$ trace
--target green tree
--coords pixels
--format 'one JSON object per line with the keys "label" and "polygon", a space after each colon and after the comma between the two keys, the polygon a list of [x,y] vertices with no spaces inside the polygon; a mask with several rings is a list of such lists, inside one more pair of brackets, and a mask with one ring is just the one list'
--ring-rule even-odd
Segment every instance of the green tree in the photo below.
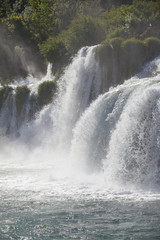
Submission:
{"label": "green tree", "polygon": [[102,41],[105,37],[105,33],[103,29],[102,22],[97,19],[98,18],[93,18],[89,16],[83,16],[83,15],[79,17],[72,20],[71,24],[69,26],[68,30],[63,32],[62,34],[65,44],[66,48],[70,53],[74,53],[82,47],[85,46],[89,46],[97,44]]}
{"label": "green tree", "polygon": [[38,100],[41,107],[43,107],[45,105],[49,104],[51,102],[56,91],[56,83],[52,81],[45,81],[41,83],[38,88]]}
{"label": "green tree", "polygon": [[10,1],[9,0],[5,0],[4,2],[4,0],[0,0],[0,18],[6,17],[6,15],[10,12],[11,8],[10,9],[11,5],[10,7]]}
{"label": "green tree", "polygon": [[31,7],[30,11],[30,15],[26,16],[25,20],[27,25],[31,32],[36,42],[40,43],[45,40],[47,39],[50,34],[57,34],[59,25],[59,19],[54,17],[53,11],[54,1],[52,0],[29,0],[30,5]]}
{"label": "green tree", "polygon": [[15,93],[16,91],[16,104],[17,112],[17,116],[21,113],[23,106],[30,92],[29,88],[25,85],[21,85],[23,86],[19,86],[17,87]]}

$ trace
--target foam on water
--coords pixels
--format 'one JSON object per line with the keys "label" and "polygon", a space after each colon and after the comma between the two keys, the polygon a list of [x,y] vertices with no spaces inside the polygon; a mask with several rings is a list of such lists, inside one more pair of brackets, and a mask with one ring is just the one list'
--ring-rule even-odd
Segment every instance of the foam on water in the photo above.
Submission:
{"label": "foam on water", "polygon": [[[1,146],[0,157],[0,168],[3,173],[0,178],[0,189],[31,191],[37,193],[33,196],[51,196],[55,195],[59,196],[96,197],[104,198],[121,197],[127,198],[133,197],[138,199],[143,196],[154,198],[159,198],[160,182],[160,129],[159,125],[160,113],[160,78],[159,71],[154,69],[159,69],[159,58],[153,62],[139,75],[130,79],[123,84],[109,90],[110,91],[100,96],[101,82],[101,69],[94,57],[94,46],[81,49],[61,78],[58,83],[58,92],[54,101],[40,112],[36,119],[24,125],[22,123],[27,122],[29,108],[25,107],[25,114],[22,116],[23,120],[20,124],[19,137],[10,139],[1,134],[0,142]],[[8,105],[7,101],[0,112],[0,124],[2,131],[7,119],[5,113]],[[17,128],[17,124],[15,115],[15,103],[12,101],[12,115],[10,119],[12,132]],[[29,86],[33,89],[37,89],[34,84],[29,82]],[[48,72],[51,68],[50,64]]]}

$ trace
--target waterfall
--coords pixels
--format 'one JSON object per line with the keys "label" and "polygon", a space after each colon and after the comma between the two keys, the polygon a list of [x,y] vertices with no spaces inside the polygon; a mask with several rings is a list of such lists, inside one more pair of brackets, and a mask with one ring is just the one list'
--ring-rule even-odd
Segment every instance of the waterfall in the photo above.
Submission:
{"label": "waterfall", "polygon": [[[9,85],[9,86],[12,90],[9,92],[8,96],[5,100],[0,110],[0,136],[3,136],[7,135],[10,137],[18,137],[21,131],[21,127],[26,127],[30,121],[32,119],[39,109],[39,107],[37,101],[37,96],[38,86],[45,81],[52,81],[54,80],[54,76],[52,74],[52,64],[49,63],[47,68],[47,72],[45,76],[40,79],[38,79],[32,76],[33,75],[29,75],[24,79],[15,79],[14,82]],[[27,86],[30,92],[30,94],[26,98],[24,102],[21,110],[19,114],[17,110],[16,97],[16,87]]]}
{"label": "waterfall", "polygon": [[53,114],[56,117],[55,122],[55,126],[57,130],[58,141],[60,145],[60,148],[65,145],[69,145],[72,137],[72,131],[77,121],[83,112],[89,105],[89,103],[93,100],[99,95],[101,84],[101,74],[99,66],[94,57],[94,47],[86,47],[81,49],[70,66],[68,68],[62,78],[60,82],[59,87],[60,91],[56,102],[57,102],[56,108],[54,108]]}
{"label": "waterfall", "polygon": [[[72,131],[77,121],[80,117],[86,108],[89,106],[90,102],[97,98],[100,92],[101,84],[101,73],[99,65],[96,61],[94,56],[94,52],[95,46],[91,47],[85,47],[81,49],[75,57],[72,62],[66,70],[64,74],[61,78],[58,83],[58,90],[57,96],[53,103],[46,110],[49,114],[50,121],[49,119],[47,120],[51,123],[52,121],[52,129],[53,133],[52,144],[59,150],[66,148],[66,149],[70,148],[70,144],[72,137]],[[41,116],[43,122],[44,117],[43,115],[47,113],[44,110],[44,112]]]}
{"label": "waterfall", "polygon": [[10,137],[16,137],[19,135],[19,131],[21,127],[21,126],[27,124],[30,118],[30,115],[33,110],[32,101],[32,96],[28,96],[25,101],[22,107],[20,114],[18,114],[17,109],[16,98],[14,88],[13,90],[8,96],[4,102],[4,103],[0,111],[0,136],[4,136],[7,135]]}
{"label": "waterfall", "polygon": [[0,136],[4,136],[8,134],[11,135],[13,134],[14,135],[17,129],[16,118],[16,109],[15,96],[13,96],[10,94],[9,94],[0,112]]}
{"label": "waterfall", "polygon": [[[12,141],[8,141],[8,145],[4,147],[5,151],[1,151],[0,155],[5,160],[11,161],[13,164],[13,159],[27,165],[31,164],[35,167],[52,168],[52,173],[55,178],[60,173],[61,176],[73,176],[73,172],[77,175],[83,172],[88,176],[94,174],[101,174],[105,181],[106,187],[120,186],[140,188],[146,186],[150,189],[154,188],[159,188],[160,180],[160,127],[159,123],[160,115],[160,59],[158,58],[145,67],[141,73],[120,85],[111,89],[107,92],[102,94],[101,87],[103,86],[101,69],[94,56],[95,46],[82,48],[74,58],[70,65],[66,68],[63,75],[58,82],[58,91],[52,103],[42,109],[36,117],[36,119],[29,120],[29,115],[31,108],[31,96],[26,100],[21,113],[20,122],[16,121],[16,106],[13,94],[7,98],[0,113],[0,126],[1,132],[6,134],[8,128],[10,132],[17,128],[19,129],[19,138]],[[33,92],[37,91],[37,83],[33,83],[29,85]],[[11,106],[10,117],[7,112],[8,106]],[[48,68],[49,76],[51,76],[51,64]],[[6,154],[8,147],[10,150],[10,156]]]}
{"label": "waterfall", "polygon": [[[144,69],[140,75],[141,78],[135,77],[127,81],[122,85],[113,88],[108,92],[99,96],[97,100],[92,103],[82,116],[74,129],[74,133],[71,148],[71,155],[74,160],[73,164],[78,165],[88,172],[99,171],[103,171],[104,177],[108,185],[115,183],[117,185],[141,186],[151,188],[160,183],[160,127],[159,123],[160,115],[160,77],[158,69],[160,65],[159,58]],[[152,77],[142,79],[142,75],[146,74],[147,70],[150,75],[155,75]],[[154,72],[148,71],[154,66]],[[157,71],[155,71],[156,65],[157,67]]]}

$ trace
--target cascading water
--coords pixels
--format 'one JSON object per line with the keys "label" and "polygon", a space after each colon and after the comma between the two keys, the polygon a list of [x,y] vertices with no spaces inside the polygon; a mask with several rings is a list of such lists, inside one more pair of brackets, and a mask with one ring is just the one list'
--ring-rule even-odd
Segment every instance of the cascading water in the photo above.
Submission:
{"label": "cascading water", "polygon": [[[85,112],[75,127],[72,141],[71,152],[72,159],[77,159],[72,164],[83,166],[83,170],[91,171],[95,170],[104,171],[104,177],[107,185],[111,188],[114,184],[127,187],[127,184],[130,190],[133,185],[138,188],[143,186],[152,190],[155,185],[159,190],[160,176],[160,129],[159,125],[160,113],[160,76],[155,74],[157,72],[152,72],[155,77],[145,78],[141,79],[135,77],[121,85],[100,96]],[[146,71],[152,68],[154,64],[158,71],[160,61],[158,58],[148,66],[140,75],[141,77],[148,72]]]}
{"label": "cascading water", "polygon": [[7,134],[12,134],[13,132],[16,128],[16,108],[15,99],[14,95],[13,97],[9,94],[1,110],[0,115],[0,136],[5,136]]}
{"label": "cascading water", "polygon": [[53,123],[55,128],[54,137],[56,140],[56,144],[59,145],[59,149],[70,146],[70,142],[72,138],[72,131],[77,121],[80,117],[84,110],[88,107],[90,102],[98,97],[100,92],[101,84],[101,74],[99,66],[94,57],[94,51],[95,47],[87,47],[81,49],[70,66],[68,68],[65,73],[62,77],[59,82],[59,91],[58,96],[56,100],[56,103],[53,107],[52,113]]}
{"label": "cascading water", "polygon": [[[31,94],[24,104],[19,121],[17,119],[15,97],[13,93],[7,98],[0,112],[0,144],[1,148],[0,155],[0,239],[102,239],[119,240],[130,239],[140,240],[143,233],[144,239],[159,239],[159,228],[160,170],[160,128],[159,124],[160,114],[160,59],[158,58],[147,66],[140,74],[101,95],[101,78],[101,69],[94,57],[94,46],[81,49],[70,65],[65,71],[58,83],[58,91],[52,103],[42,109],[34,119],[29,119]],[[32,93],[36,93],[39,82],[34,83],[33,79],[30,75],[25,81]],[[48,68],[48,76],[40,81],[53,79],[50,74],[51,64]]]}
{"label": "cascading water", "polygon": [[[151,188],[156,185],[159,186],[160,145],[160,130],[159,126],[160,104],[160,94],[158,69],[159,65],[159,59],[157,59],[145,68],[139,76],[127,81],[122,85],[110,89],[110,91],[98,97],[101,86],[101,70],[94,58],[94,47],[85,48],[81,49],[59,81],[58,92],[56,98],[52,103],[43,109],[36,120],[32,120],[28,125],[24,124],[28,121],[28,114],[30,110],[30,105],[25,103],[19,128],[20,137],[14,141],[20,145],[19,152],[21,147],[27,149],[32,149],[32,153],[28,153],[28,158],[30,162],[34,162],[34,158],[38,158],[42,165],[47,163],[45,161],[46,156],[49,163],[55,167],[54,172],[57,167],[64,174],[73,171],[77,176],[79,171],[91,174],[95,172],[100,173],[105,180],[107,186],[125,184],[129,186],[134,185],[138,187],[142,185],[146,185]],[[10,134],[17,128],[15,102],[14,98],[9,96],[6,101],[1,111],[1,120],[0,118],[1,130],[6,125]],[[10,124],[6,122],[7,106],[13,104],[10,119]],[[141,78],[152,74],[156,76],[148,78]],[[11,149],[15,146],[13,140]],[[24,125],[20,129],[23,119]],[[24,156],[20,154],[23,162]],[[12,101],[9,105],[7,101]],[[92,100],[92,105],[88,105]],[[50,72],[50,64],[48,70]],[[157,75],[155,69],[155,68],[157,68]]]}
{"label": "cascading water", "polygon": [[[37,95],[38,85],[44,81],[50,81],[54,80],[51,69],[52,69],[52,65],[48,64],[47,72],[46,76],[39,80],[31,75],[24,79],[19,79],[14,81],[14,83],[9,85],[9,87],[13,90],[11,90],[3,104],[1,109],[0,110],[0,136],[4,136],[7,135],[10,137],[17,137],[22,126],[25,127],[34,116],[38,110]],[[26,86],[30,89],[30,93],[26,98],[24,102],[21,110],[19,114],[18,112],[16,100],[16,88],[19,87],[24,87],[22,86]]]}

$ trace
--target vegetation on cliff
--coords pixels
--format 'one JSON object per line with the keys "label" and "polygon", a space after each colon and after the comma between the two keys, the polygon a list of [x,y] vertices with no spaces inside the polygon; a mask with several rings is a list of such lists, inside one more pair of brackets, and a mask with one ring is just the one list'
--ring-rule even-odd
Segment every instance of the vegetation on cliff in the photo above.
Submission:
{"label": "vegetation on cliff", "polygon": [[30,92],[29,88],[25,85],[21,85],[23,86],[18,86],[15,91],[16,93],[16,102],[17,116],[19,116],[21,112],[25,102]]}
{"label": "vegetation on cliff", "polygon": [[[111,45],[118,44],[117,47],[114,46],[114,58],[116,62],[120,61],[116,58],[122,56],[122,51],[127,54],[124,59],[130,57],[133,59],[136,53],[132,51],[133,55],[127,53],[127,49],[134,45],[136,50],[140,52],[143,44],[146,52],[146,46],[148,46],[146,55],[142,57],[142,65],[147,59],[151,59],[159,54],[159,47],[156,52],[155,44],[159,45],[158,41],[160,37],[160,32],[159,28],[160,20],[160,2],[157,0],[122,0],[118,1],[114,0],[61,0],[13,0],[15,1],[8,0],[4,1],[0,0],[0,29],[3,29],[0,39],[0,76],[2,81],[11,80],[16,76],[25,76],[31,68],[26,67],[30,64],[38,66],[37,71],[44,71],[44,62],[53,62],[53,69],[54,73],[67,64],[79,48],[87,45],[104,44],[105,38]],[[138,68],[133,63],[131,72],[135,72]],[[112,55],[112,49],[108,45],[108,50]],[[116,38],[123,38],[123,43],[119,40]],[[153,39],[149,39],[149,37],[156,37],[157,40]],[[126,72],[121,74],[127,76]],[[118,47],[119,43],[122,47]],[[32,69],[37,69],[34,66]],[[146,39],[144,44],[144,39]]]}
{"label": "vegetation on cliff", "polygon": [[108,81],[108,85],[120,83],[124,80],[129,78],[140,71],[143,65],[149,61],[156,57],[160,52],[160,39],[153,37],[149,37],[143,40],[138,39],[134,38],[125,39],[119,37],[115,38],[108,38],[99,45],[96,49],[96,57],[100,64],[106,71],[106,78],[109,82]]}
{"label": "vegetation on cliff", "polygon": [[[84,46],[98,45],[95,49],[96,60],[101,64],[102,72],[103,92],[111,86],[121,83],[140,71],[144,64],[153,59],[160,54],[160,0],[72,0],[0,0],[0,82],[1,86],[0,91],[0,110],[4,104],[9,94],[15,94],[16,107],[17,111],[17,120],[22,114],[24,105],[28,98],[30,102],[29,117],[31,119],[35,117],[35,113],[52,101],[56,93],[57,86],[56,82],[79,49]],[[16,87],[15,92],[8,85],[15,79],[20,81],[29,74],[38,76],[45,73],[46,65],[49,62],[53,64],[52,70],[55,77],[55,81],[46,81],[39,84],[38,89],[38,93],[30,94],[30,91],[26,85]]]}
{"label": "vegetation on cliff", "polygon": [[3,105],[9,94],[10,92],[11,94],[12,88],[8,86],[4,86],[0,88],[0,109],[1,109]]}
{"label": "vegetation on cliff", "polygon": [[41,83],[38,87],[38,100],[40,107],[44,107],[43,106],[48,104],[52,101],[54,94],[56,90],[56,82],[50,81],[45,81]]}

